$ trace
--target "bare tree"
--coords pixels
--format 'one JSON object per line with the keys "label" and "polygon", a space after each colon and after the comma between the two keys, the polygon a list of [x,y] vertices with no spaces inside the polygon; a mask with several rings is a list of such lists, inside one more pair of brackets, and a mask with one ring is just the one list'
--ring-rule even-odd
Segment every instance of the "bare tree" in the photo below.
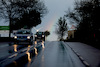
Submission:
{"label": "bare tree", "polygon": [[[4,19],[6,19],[6,21],[9,21],[9,27],[11,27],[13,17],[15,17],[17,15],[15,10],[13,10],[17,7],[13,6],[13,3],[15,3],[15,0],[14,2],[11,0],[0,0],[0,17]],[[11,33],[11,30],[8,32]],[[9,35],[10,37],[10,34]]]}
{"label": "bare tree", "polygon": [[58,36],[59,41],[60,40],[63,40],[64,35],[65,35],[67,30],[67,26],[66,19],[63,17],[64,18],[60,17],[60,19],[59,19],[57,24],[55,25],[57,26],[55,31]]}
{"label": "bare tree", "polygon": [[10,26],[9,30],[10,28],[9,33],[9,38],[10,36],[11,31],[12,33],[13,28],[12,28],[14,24],[18,21],[22,19],[23,16],[26,12],[27,16],[30,12],[30,11],[34,11],[35,9],[36,13],[37,13],[41,14],[37,17],[40,17],[40,20],[42,16],[43,17],[47,12],[46,8],[43,2],[39,0],[0,0],[0,18],[2,18],[9,22],[9,28]]}

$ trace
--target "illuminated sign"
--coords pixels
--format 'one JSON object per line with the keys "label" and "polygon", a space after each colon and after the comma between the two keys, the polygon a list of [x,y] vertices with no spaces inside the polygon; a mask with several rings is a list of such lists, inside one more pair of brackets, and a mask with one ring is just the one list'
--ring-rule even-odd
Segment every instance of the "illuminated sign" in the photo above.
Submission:
{"label": "illuminated sign", "polygon": [[0,30],[9,30],[9,26],[0,26]]}

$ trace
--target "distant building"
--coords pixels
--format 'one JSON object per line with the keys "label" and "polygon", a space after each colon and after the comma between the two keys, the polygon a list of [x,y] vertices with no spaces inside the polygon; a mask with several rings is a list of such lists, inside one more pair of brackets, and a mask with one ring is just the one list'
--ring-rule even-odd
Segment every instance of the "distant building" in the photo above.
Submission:
{"label": "distant building", "polygon": [[74,37],[74,35],[76,30],[70,30],[68,31],[68,35],[67,39],[75,38]]}
{"label": "distant building", "polygon": [[7,30],[0,30],[0,37],[9,37],[9,31]]}
{"label": "distant building", "polygon": [[76,28],[73,24],[72,26],[68,32],[68,37],[66,38],[67,40],[73,38],[74,38],[75,33],[76,29]]}
{"label": "distant building", "polygon": [[9,26],[0,26],[0,37],[9,37]]}
{"label": "distant building", "polygon": [[[0,26],[0,37],[9,37],[9,26]],[[11,33],[11,37],[13,37],[13,33]],[[16,30],[13,31],[16,32]]]}

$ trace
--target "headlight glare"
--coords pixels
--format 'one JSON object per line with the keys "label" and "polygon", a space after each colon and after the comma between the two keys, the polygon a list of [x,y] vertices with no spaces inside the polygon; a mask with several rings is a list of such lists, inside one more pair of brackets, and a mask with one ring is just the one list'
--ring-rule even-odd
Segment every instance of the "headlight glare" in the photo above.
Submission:
{"label": "headlight glare", "polygon": [[34,36],[37,37],[37,35]]}
{"label": "headlight glare", "polygon": [[15,39],[17,39],[17,36],[14,36]]}
{"label": "headlight glare", "polygon": [[44,35],[41,36],[44,37]]}
{"label": "headlight glare", "polygon": [[27,39],[30,39],[30,36],[27,36]]}

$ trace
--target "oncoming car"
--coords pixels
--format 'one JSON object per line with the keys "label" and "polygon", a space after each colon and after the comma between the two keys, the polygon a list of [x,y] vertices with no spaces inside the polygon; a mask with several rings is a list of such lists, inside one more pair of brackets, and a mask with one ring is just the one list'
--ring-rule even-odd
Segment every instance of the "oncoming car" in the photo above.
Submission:
{"label": "oncoming car", "polygon": [[26,43],[31,44],[33,43],[33,35],[31,31],[32,30],[26,29],[22,29],[18,30],[15,34],[14,32],[14,43],[21,43],[28,44]]}
{"label": "oncoming car", "polygon": [[37,32],[36,31],[35,37],[35,41],[45,41],[45,36],[44,32],[39,32],[41,31]]}

